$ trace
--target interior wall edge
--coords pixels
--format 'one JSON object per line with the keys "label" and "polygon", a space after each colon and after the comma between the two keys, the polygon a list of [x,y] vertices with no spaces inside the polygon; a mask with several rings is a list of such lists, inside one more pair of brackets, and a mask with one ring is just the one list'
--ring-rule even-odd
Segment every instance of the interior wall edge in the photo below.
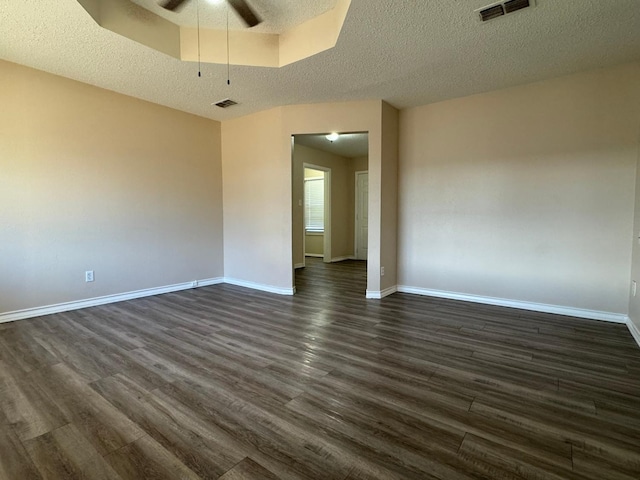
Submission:
{"label": "interior wall edge", "polygon": [[622,313],[601,311],[584,309],[567,306],[546,304],[492,297],[488,297],[464,293],[422,288],[403,285],[398,285],[398,292],[419,295],[485,304],[538,312],[547,313],[580,318],[626,324],[630,323],[628,315]]}
{"label": "interior wall edge", "polygon": [[627,322],[627,327],[629,330],[632,336],[640,348],[640,331],[633,321],[629,318]]}
{"label": "interior wall edge", "polygon": [[398,285],[394,285],[389,287],[382,290],[377,291],[369,290],[366,291],[366,299],[381,299],[386,297],[398,291]]}

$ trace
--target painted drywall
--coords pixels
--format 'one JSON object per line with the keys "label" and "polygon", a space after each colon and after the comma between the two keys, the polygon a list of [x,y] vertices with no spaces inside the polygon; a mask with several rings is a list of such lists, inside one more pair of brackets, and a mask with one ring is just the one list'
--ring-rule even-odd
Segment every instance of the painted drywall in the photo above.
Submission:
{"label": "painted drywall", "polygon": [[293,217],[294,231],[293,242],[294,264],[298,264],[304,262],[303,253],[324,254],[323,248],[317,248],[323,240],[308,234],[305,240],[306,252],[303,252],[302,238],[304,225],[304,212],[299,200],[303,197],[304,191],[301,172],[305,171],[304,164],[314,165],[331,169],[331,257],[336,258],[352,256],[354,252],[354,215],[353,200],[354,194],[353,163],[351,159],[332,154],[302,145],[296,143],[294,147],[293,160]]}
{"label": "painted drywall", "polygon": [[[635,178],[634,226],[631,236],[629,240],[632,251],[632,260],[630,276],[628,288],[629,296],[629,317],[632,325],[630,327],[637,341],[640,345],[640,140],[637,150],[637,156]],[[635,97],[630,97],[630,100],[640,104],[640,92],[635,92]],[[631,282],[636,281],[636,291],[634,296]],[[640,119],[638,122],[638,138],[640,139]]]}
{"label": "painted drywall", "polygon": [[324,256],[324,234],[305,234],[304,255],[306,256]]}
{"label": "painted drywall", "polygon": [[640,108],[640,65],[636,64],[601,70],[401,111],[400,117],[399,212],[399,284],[417,288],[492,297],[621,314],[627,314],[629,278]]}
{"label": "painted drywall", "polygon": [[[225,277],[264,286],[288,289],[292,288],[291,255],[291,167],[291,147],[290,140],[283,153],[281,140],[282,108],[277,108],[222,123],[223,193],[224,219]],[[285,164],[282,160],[283,156],[289,159]],[[255,238],[262,239],[257,245]],[[284,204],[289,211],[283,211]]]}
{"label": "painted drywall", "polygon": [[[24,67],[0,61],[0,266],[0,313],[8,312],[223,276],[222,226],[222,191],[219,123]],[[85,270],[94,270],[95,282],[85,283]]]}
{"label": "painted drywall", "polygon": [[[280,34],[238,30],[181,27],[177,18],[168,20],[128,0],[78,0],[92,17],[97,24],[113,32],[186,62],[198,61],[223,64],[229,61],[234,65],[246,65],[264,67],[282,67],[320,53],[335,46],[341,31],[352,0],[337,0],[332,9],[288,29]],[[233,46],[228,57],[227,43]]]}
{"label": "painted drywall", "polygon": [[[324,171],[318,170],[316,170],[312,168],[304,168],[304,179],[315,178],[323,178],[324,176]],[[296,153],[294,151],[294,162]]]}
{"label": "painted drywall", "polygon": [[283,121],[282,150],[284,150],[288,138],[295,134],[316,134],[326,132],[369,132],[369,231],[367,275],[367,290],[371,292],[380,292],[381,214],[382,164],[387,160],[383,157],[382,144],[382,101],[362,101],[360,102],[349,102],[291,106],[285,107]]}
{"label": "painted drywall", "polygon": [[[369,252],[367,290],[380,291],[380,249],[381,181],[383,157],[382,148],[382,101],[360,101],[352,102],[287,106],[223,122],[222,133],[225,275],[234,277],[246,283],[293,291],[294,279],[293,271],[292,160],[292,134],[314,134],[331,131],[344,132],[369,132]],[[255,248],[254,238],[262,238],[261,247]]]}
{"label": "painted drywall", "polygon": [[382,170],[381,177],[382,184],[381,191],[381,250],[380,254],[381,264],[385,271],[380,280],[380,291],[392,291],[397,285],[397,241],[398,219],[398,171],[399,127],[399,111],[384,101],[382,107],[382,153],[385,160],[381,166]]}
{"label": "painted drywall", "polygon": [[354,171],[354,173],[358,171],[367,171],[368,169],[368,156],[364,156],[360,157],[356,157],[352,159],[352,164]]}

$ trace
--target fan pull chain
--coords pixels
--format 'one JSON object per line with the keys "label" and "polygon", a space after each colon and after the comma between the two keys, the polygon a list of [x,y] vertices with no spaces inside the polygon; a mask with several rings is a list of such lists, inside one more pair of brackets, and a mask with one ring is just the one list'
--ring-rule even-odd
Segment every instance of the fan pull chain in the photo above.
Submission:
{"label": "fan pull chain", "polygon": [[199,0],[196,0],[197,25],[197,37],[198,59],[198,77],[201,77],[201,58],[200,37],[200,27],[199,6]]}
{"label": "fan pull chain", "polygon": [[227,16],[226,20],[227,24],[227,74],[227,85],[230,85],[230,54],[229,33],[229,5],[227,2]]}

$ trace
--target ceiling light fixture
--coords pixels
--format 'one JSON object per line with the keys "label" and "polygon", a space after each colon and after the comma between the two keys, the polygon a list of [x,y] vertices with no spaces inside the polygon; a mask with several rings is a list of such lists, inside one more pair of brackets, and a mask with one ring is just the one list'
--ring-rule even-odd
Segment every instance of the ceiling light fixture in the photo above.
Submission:
{"label": "ceiling light fixture", "polygon": [[331,132],[333,133],[326,135],[326,139],[330,141],[331,142],[333,142],[339,138],[339,134],[335,132]]}
{"label": "ceiling light fixture", "polygon": [[206,0],[208,4],[209,3],[215,5],[217,5],[223,3],[224,0]]}

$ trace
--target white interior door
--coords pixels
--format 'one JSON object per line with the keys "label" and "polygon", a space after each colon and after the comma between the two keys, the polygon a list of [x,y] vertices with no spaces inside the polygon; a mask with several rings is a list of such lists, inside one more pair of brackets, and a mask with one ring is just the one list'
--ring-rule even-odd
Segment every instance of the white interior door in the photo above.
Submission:
{"label": "white interior door", "polygon": [[356,258],[360,260],[367,260],[368,250],[368,172],[356,172],[356,213],[355,211],[356,220],[355,233],[356,231],[355,240]]}

